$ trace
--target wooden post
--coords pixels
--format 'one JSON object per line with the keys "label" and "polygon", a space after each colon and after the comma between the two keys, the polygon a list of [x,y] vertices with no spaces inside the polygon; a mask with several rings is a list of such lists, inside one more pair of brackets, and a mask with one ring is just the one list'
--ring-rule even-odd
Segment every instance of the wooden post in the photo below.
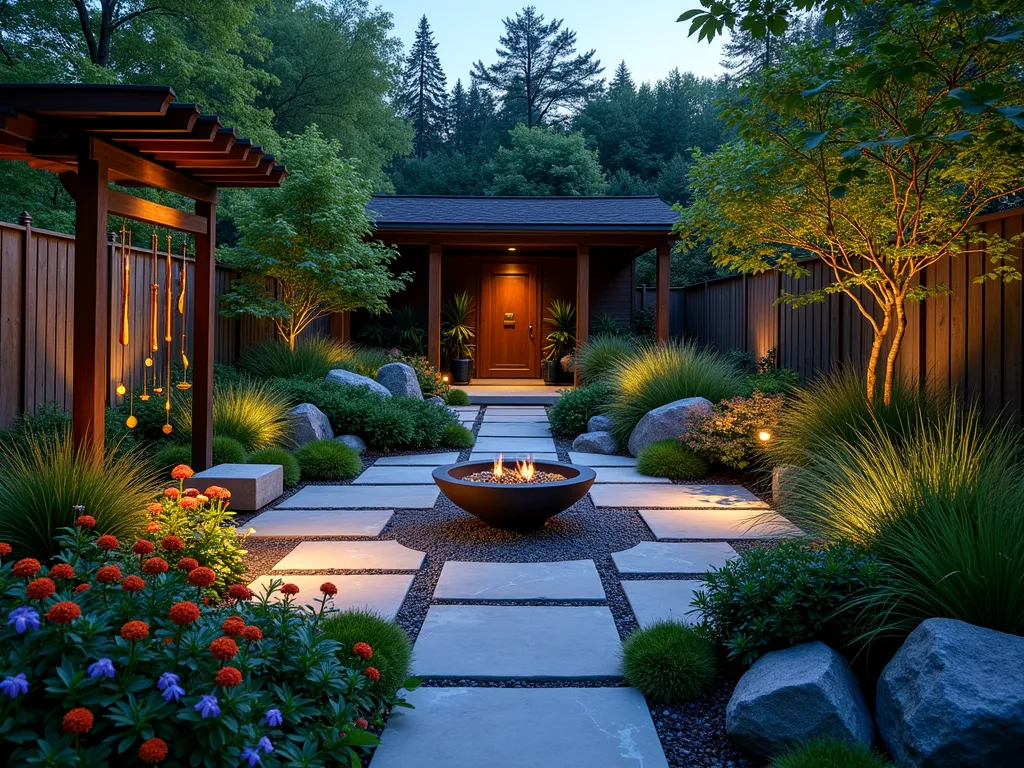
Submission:
{"label": "wooden post", "polygon": [[216,203],[197,201],[195,205],[196,214],[207,218],[206,232],[195,236],[193,344],[192,431],[192,468],[199,472],[212,466],[213,414],[213,386],[215,289]]}
{"label": "wooden post", "polygon": [[351,311],[344,311],[330,314],[330,336],[337,340],[347,344],[351,339]]}
{"label": "wooden post", "polygon": [[[589,333],[590,265],[590,254],[589,245],[577,245],[577,286],[576,305],[576,325],[577,349],[588,341]],[[577,386],[581,383],[579,370],[574,375],[574,379]]]}
{"label": "wooden post", "polygon": [[107,234],[107,213],[108,170],[103,162],[90,159],[87,150],[78,158],[78,173],[82,193],[76,201],[73,339],[74,368],[72,403],[72,435],[75,446],[86,451],[98,449],[97,457],[102,457],[108,369],[108,335],[110,282]]}
{"label": "wooden post", "polygon": [[440,325],[441,321],[441,265],[442,249],[441,245],[429,245],[428,308],[427,361],[436,368],[440,369],[441,353]]}
{"label": "wooden post", "polygon": [[656,339],[658,343],[667,342],[669,338],[670,324],[670,258],[671,246],[669,242],[657,245],[656,254],[656,296],[655,321]]}

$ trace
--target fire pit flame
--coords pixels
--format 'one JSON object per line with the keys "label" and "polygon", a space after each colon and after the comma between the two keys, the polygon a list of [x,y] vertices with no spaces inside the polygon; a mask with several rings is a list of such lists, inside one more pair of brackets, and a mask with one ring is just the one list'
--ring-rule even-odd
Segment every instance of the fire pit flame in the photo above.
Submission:
{"label": "fire pit flame", "polygon": [[492,474],[494,478],[501,478],[503,473],[503,456],[500,452],[493,462]]}
{"label": "fire pit flame", "polygon": [[535,473],[535,466],[532,459],[528,459],[525,461],[517,461],[517,471],[524,481],[529,482],[533,480]]}

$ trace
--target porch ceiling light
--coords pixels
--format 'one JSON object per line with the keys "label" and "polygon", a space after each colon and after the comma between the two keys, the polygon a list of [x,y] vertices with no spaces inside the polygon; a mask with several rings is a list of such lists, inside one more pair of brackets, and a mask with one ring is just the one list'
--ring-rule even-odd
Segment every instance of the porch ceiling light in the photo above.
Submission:
{"label": "porch ceiling light", "polygon": [[507,251],[514,252],[517,250],[516,247],[508,247]]}

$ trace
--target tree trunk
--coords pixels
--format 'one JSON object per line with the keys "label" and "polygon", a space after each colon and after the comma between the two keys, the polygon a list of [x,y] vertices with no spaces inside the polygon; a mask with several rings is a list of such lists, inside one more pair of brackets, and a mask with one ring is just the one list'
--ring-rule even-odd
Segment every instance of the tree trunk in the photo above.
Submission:
{"label": "tree trunk", "polygon": [[887,357],[884,386],[884,404],[888,406],[891,402],[896,360],[906,331],[906,316],[903,298],[898,298],[895,303],[896,321],[896,327],[890,350]]}
{"label": "tree trunk", "polygon": [[873,402],[877,384],[877,367],[882,345],[890,327],[891,317],[891,308],[884,307],[885,315],[881,328],[875,328],[871,350],[866,373],[866,392],[868,401]]}

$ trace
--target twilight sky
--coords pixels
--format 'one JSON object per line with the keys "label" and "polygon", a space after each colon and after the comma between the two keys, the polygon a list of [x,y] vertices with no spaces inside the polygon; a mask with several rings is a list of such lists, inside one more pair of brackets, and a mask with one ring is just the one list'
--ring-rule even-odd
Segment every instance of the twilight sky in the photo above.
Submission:
{"label": "twilight sky", "polygon": [[[703,76],[722,75],[720,37],[711,44],[687,37],[688,24],[676,23],[679,14],[698,4],[692,0],[639,0],[612,2],[608,0],[534,0],[533,4],[547,19],[564,18],[564,26],[577,31],[577,51],[585,51],[594,48],[605,69],[603,76],[609,80],[620,60],[625,60],[637,83],[658,80],[674,67]],[[438,45],[438,54],[451,88],[459,77],[467,87],[472,63],[481,58],[486,65],[495,62],[499,36],[505,31],[501,21],[530,4],[528,0],[377,0],[380,6],[393,14],[396,32],[408,49],[421,16],[426,13]]]}

